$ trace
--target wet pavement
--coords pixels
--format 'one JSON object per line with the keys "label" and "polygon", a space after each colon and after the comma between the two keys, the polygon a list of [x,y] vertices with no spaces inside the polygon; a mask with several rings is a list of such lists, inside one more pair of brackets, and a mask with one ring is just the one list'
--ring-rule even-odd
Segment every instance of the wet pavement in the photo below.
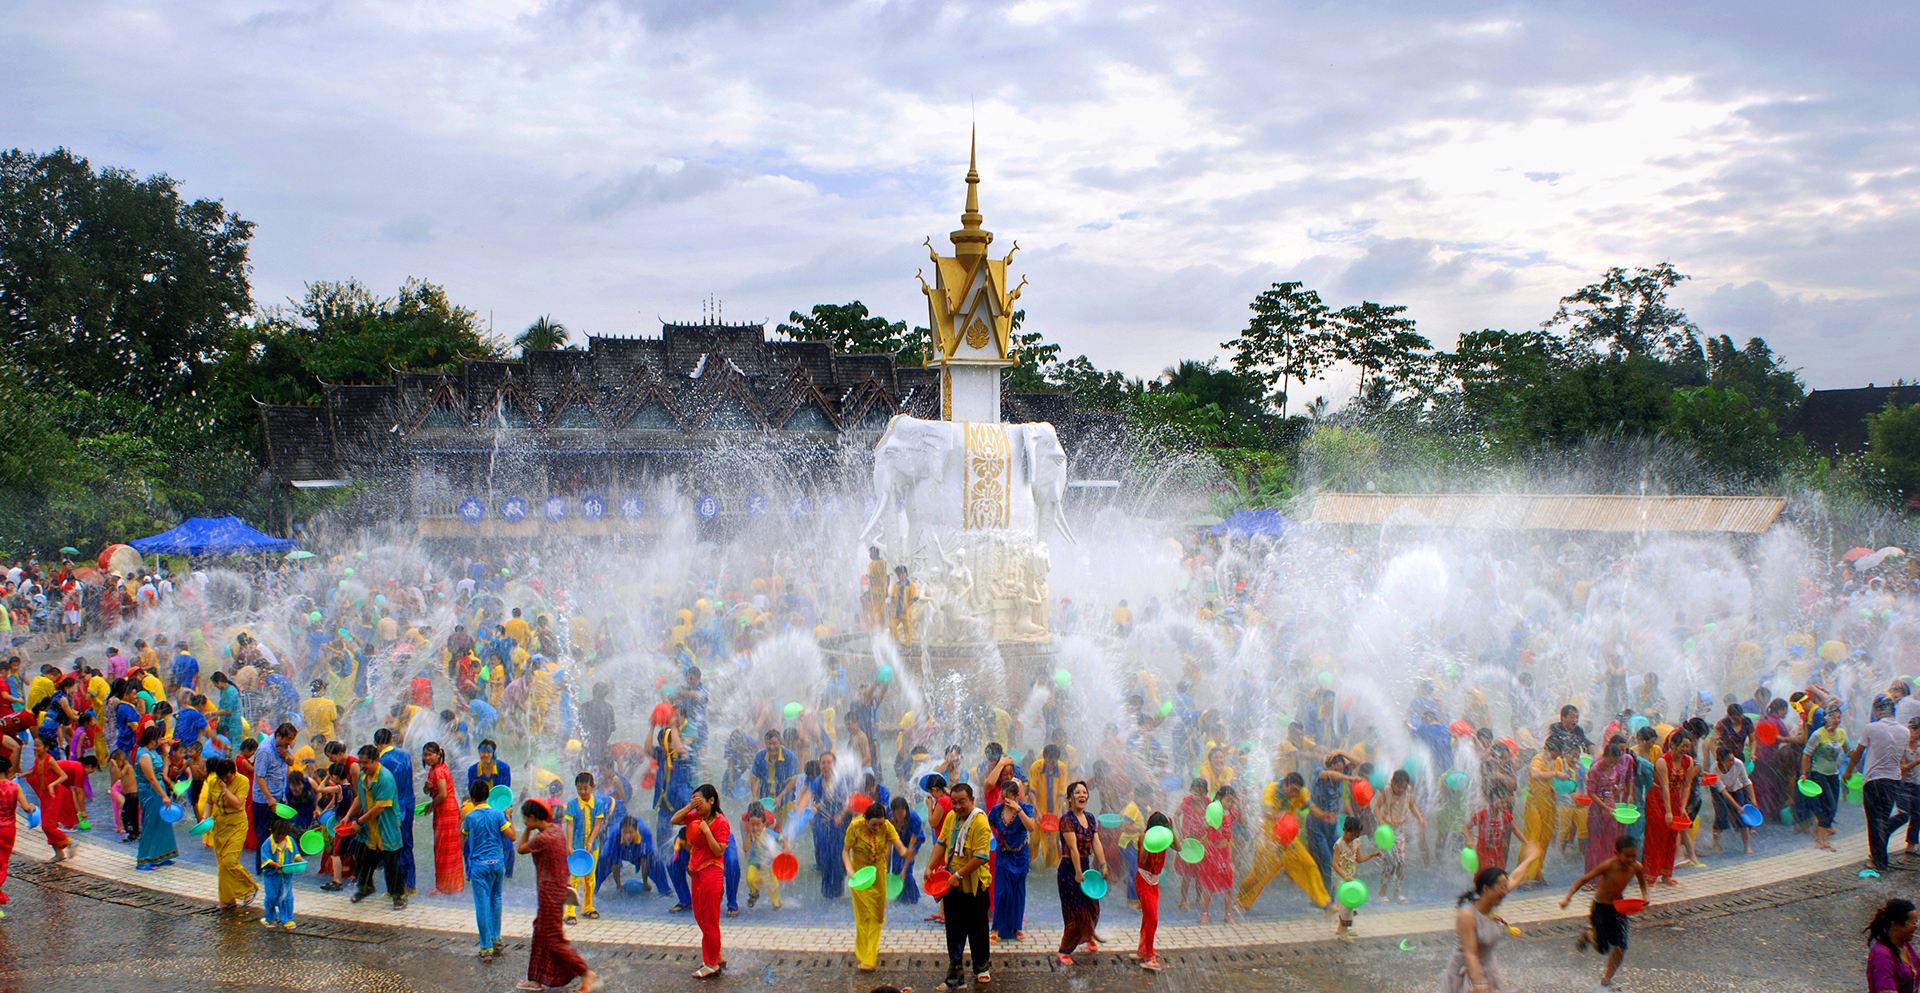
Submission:
{"label": "wet pavement", "polygon": [[[315,922],[292,934],[266,932],[253,912],[244,919],[195,903],[45,866],[16,862],[0,937],[0,990],[350,991],[354,993],[508,990],[525,975],[526,948],[519,943],[491,967],[475,961],[469,944],[407,929]],[[1702,991],[1766,989],[1770,993],[1858,989],[1864,952],[1858,931],[1873,908],[1890,895],[1906,895],[1920,878],[1920,860],[1882,880],[1860,880],[1849,870],[1649,911],[1637,925],[1619,987],[1629,991]],[[1367,941],[1362,913],[1357,942],[1169,955],[1165,974],[1148,976],[1107,952],[1067,973],[1034,955],[997,963],[991,990],[1087,993],[1209,989],[1394,993],[1433,990],[1452,944],[1450,935],[1427,935],[1406,941]],[[692,952],[582,947],[612,989],[649,992],[715,987],[865,993],[884,981],[929,990],[941,979],[944,963],[935,957],[885,959],[879,975],[857,976],[847,956],[736,952],[726,975],[707,985],[686,977],[696,963]],[[1499,958],[1509,992],[1594,988],[1600,960],[1573,950],[1573,923],[1541,927],[1502,947]]]}

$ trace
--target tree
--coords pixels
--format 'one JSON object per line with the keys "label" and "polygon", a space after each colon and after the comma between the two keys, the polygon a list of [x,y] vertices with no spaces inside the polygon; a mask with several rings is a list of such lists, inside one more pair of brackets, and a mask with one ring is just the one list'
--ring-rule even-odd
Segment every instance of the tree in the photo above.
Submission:
{"label": "tree", "polygon": [[1383,377],[1392,385],[1427,392],[1431,386],[1430,370],[1434,367],[1431,341],[1416,332],[1414,320],[1404,317],[1406,307],[1365,301],[1360,304],[1343,308],[1331,315],[1322,333],[1326,351],[1334,360],[1349,363],[1361,371],[1355,393],[1365,394],[1371,377]]}
{"label": "tree", "polygon": [[1797,372],[1784,368],[1767,343],[1761,337],[1750,338],[1743,347],[1736,347],[1728,335],[1707,338],[1705,342],[1709,384],[1717,387],[1738,390],[1756,406],[1770,413],[1777,422],[1785,422],[1806,394]]}
{"label": "tree", "polygon": [[1883,409],[1869,417],[1867,461],[1882,472],[1888,486],[1904,498],[1920,494],[1920,404],[1899,407],[1889,402]]}
{"label": "tree", "polygon": [[1324,338],[1330,311],[1315,291],[1305,289],[1302,282],[1275,283],[1255,297],[1248,307],[1254,313],[1245,330],[1222,346],[1233,353],[1232,363],[1234,371],[1258,378],[1283,417],[1288,409],[1288,383],[1304,384],[1320,375],[1332,361]]}
{"label": "tree", "polygon": [[499,344],[481,331],[475,311],[452,304],[443,286],[411,277],[394,297],[377,297],[356,280],[308,283],[304,299],[290,302],[292,319],[284,326],[308,349],[303,364],[316,383],[358,380],[387,381],[395,369],[422,372],[454,371],[463,359],[495,359],[504,355]]}
{"label": "tree", "polygon": [[1562,298],[1556,313],[1541,325],[1548,330],[1562,330],[1577,353],[1618,358],[1644,356],[1670,362],[1700,361],[1701,357],[1697,326],[1678,308],[1668,302],[1668,291],[1689,278],[1664,261],[1650,268],[1637,267],[1630,272],[1618,267],[1609,268],[1598,281]]}
{"label": "tree", "polygon": [[906,323],[872,315],[864,304],[857,300],[844,304],[817,304],[808,313],[790,312],[789,322],[778,324],[776,330],[795,340],[827,342],[837,352],[856,354],[893,354],[901,366],[917,366],[924,363],[924,330],[909,331]]}
{"label": "tree", "polygon": [[1736,479],[1770,479],[1778,475],[1790,450],[1790,444],[1781,438],[1771,412],[1756,406],[1739,390],[1705,386],[1673,390],[1664,433],[1688,446],[1707,466]]}
{"label": "tree", "polygon": [[1011,317],[1010,340],[1014,364],[1003,371],[1002,389],[1007,392],[1040,392],[1060,389],[1062,385],[1053,378],[1059,363],[1060,346],[1047,342],[1040,332],[1023,330],[1025,315],[1024,309],[1014,311]]}
{"label": "tree", "polygon": [[569,331],[564,324],[551,320],[550,315],[541,315],[513,340],[523,358],[530,351],[555,350],[571,349],[573,346],[568,343]]}
{"label": "tree", "polygon": [[234,319],[250,310],[248,246],[253,226],[215,200],[182,201],[174,180],[162,174],[140,179],[125,169],[94,170],[87,161],[62,148],[41,156],[13,149],[0,154],[0,355],[28,369],[53,371],[74,388],[104,393],[121,392],[155,402],[190,396],[207,381],[208,366]]}
{"label": "tree", "polygon": [[1560,340],[1542,329],[1512,332],[1501,329],[1486,329],[1460,334],[1453,352],[1438,355],[1438,367],[1443,377],[1451,382],[1470,426],[1490,427],[1512,414],[1527,389],[1557,374],[1564,360]]}
{"label": "tree", "polygon": [[1205,362],[1188,359],[1164,370],[1157,381],[1147,387],[1151,392],[1187,395],[1199,406],[1216,406],[1226,414],[1252,421],[1262,416],[1263,398],[1261,382],[1255,377],[1219,367],[1213,359]]}

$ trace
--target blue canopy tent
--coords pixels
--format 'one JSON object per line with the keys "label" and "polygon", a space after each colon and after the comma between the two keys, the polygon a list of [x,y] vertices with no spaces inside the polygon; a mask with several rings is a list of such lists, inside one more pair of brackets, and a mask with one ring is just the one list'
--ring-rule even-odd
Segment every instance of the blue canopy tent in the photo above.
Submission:
{"label": "blue canopy tent", "polygon": [[1224,520],[1210,529],[1213,535],[1229,534],[1237,536],[1258,536],[1278,537],[1290,528],[1292,524],[1276,509],[1253,509],[1236,511]]}
{"label": "blue canopy tent", "polygon": [[297,541],[269,536],[251,527],[236,517],[192,517],[166,532],[128,542],[129,546],[141,554],[216,555],[290,551],[298,547]]}

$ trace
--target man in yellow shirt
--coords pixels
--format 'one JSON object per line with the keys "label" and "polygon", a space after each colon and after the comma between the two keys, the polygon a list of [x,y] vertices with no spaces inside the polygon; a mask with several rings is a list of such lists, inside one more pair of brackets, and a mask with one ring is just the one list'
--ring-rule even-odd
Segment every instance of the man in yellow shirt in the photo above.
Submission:
{"label": "man in yellow shirt", "polygon": [[531,635],[531,627],[522,617],[521,609],[516,607],[511,610],[511,617],[503,626],[503,632],[514,641],[519,648],[524,649],[528,647]]}
{"label": "man in yellow shirt", "polygon": [[310,683],[310,697],[301,703],[301,716],[309,733],[330,741],[335,735],[334,725],[339,715],[338,705],[326,695],[327,686],[324,680],[316,679]]}
{"label": "man in yellow shirt", "polygon": [[959,782],[951,787],[952,814],[948,817],[929,862],[928,879],[938,870],[945,870],[950,877],[948,890],[942,901],[949,952],[949,969],[942,989],[958,989],[965,985],[961,952],[970,944],[975,984],[991,983],[988,934],[991,875],[988,857],[991,834],[987,815],[976,808],[972,786]]}

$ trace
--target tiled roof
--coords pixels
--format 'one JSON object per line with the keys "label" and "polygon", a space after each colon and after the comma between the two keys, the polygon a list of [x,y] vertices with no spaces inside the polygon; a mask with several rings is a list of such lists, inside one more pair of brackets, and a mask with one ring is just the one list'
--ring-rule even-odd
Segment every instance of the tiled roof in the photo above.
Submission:
{"label": "tiled roof", "polygon": [[1864,451],[1867,446],[1867,417],[1891,402],[1902,406],[1920,403],[1920,386],[1869,387],[1835,390],[1814,390],[1805,397],[1786,427],[1788,433],[1801,435],[1814,451],[1823,455],[1850,454]]}
{"label": "tiled roof", "polygon": [[[572,445],[596,432],[606,436],[591,447],[646,449],[663,431],[698,436],[745,431],[872,434],[895,413],[937,417],[938,372],[923,368],[899,368],[891,354],[836,354],[826,343],[767,340],[764,325],[664,325],[658,338],[589,337],[587,349],[531,351],[520,361],[468,360],[449,373],[396,372],[388,385],[326,385],[322,407],[261,406],[263,444],[269,468],[284,479],[335,478],[372,470],[395,452],[490,443],[497,426],[539,432]],[[1003,398],[1006,420],[1052,420],[1071,451],[1076,431],[1071,400],[1062,394],[1022,394]]]}

